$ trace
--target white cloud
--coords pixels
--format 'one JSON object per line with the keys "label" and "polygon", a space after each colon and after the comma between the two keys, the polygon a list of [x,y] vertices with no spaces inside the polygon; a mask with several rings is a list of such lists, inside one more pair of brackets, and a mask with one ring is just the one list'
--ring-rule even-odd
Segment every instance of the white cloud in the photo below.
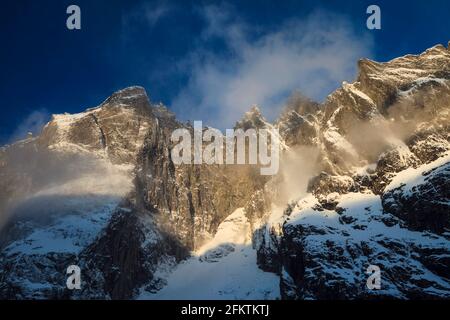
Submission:
{"label": "white cloud", "polygon": [[[312,14],[303,20],[290,20],[271,32],[261,33],[261,30],[236,18],[236,13],[228,7],[208,6],[201,11],[208,25],[199,38],[197,49],[190,53],[186,60],[179,64],[179,71],[189,74],[189,81],[172,102],[172,108],[184,118],[203,121],[221,128],[232,126],[252,104],[258,104],[269,118],[276,117],[286,98],[292,91],[297,89],[307,95],[316,99],[322,99],[336,88],[344,80],[352,80],[356,74],[357,60],[362,57],[370,56],[371,39],[367,37],[357,36],[350,25],[344,18],[330,13],[318,12]],[[229,51],[229,55],[206,50],[204,44],[211,40],[221,41]]]}
{"label": "white cloud", "polygon": [[50,115],[48,111],[44,109],[39,109],[41,110],[36,110],[30,113],[17,127],[10,139],[11,142],[26,138],[28,133],[32,133],[34,135],[40,134],[41,131],[44,126],[50,119]]}
{"label": "white cloud", "polygon": [[173,6],[166,1],[159,1],[155,2],[149,3],[144,3],[139,5],[129,12],[125,14],[122,18],[123,34],[121,35],[127,39],[127,33],[133,31],[136,23],[142,23],[146,24],[150,28],[154,27],[158,22],[169,14],[174,8]]}
{"label": "white cloud", "polygon": [[144,8],[145,17],[150,26],[154,26],[158,21],[171,11],[172,8],[171,8],[167,2],[161,2],[157,4],[154,6],[147,5]]}

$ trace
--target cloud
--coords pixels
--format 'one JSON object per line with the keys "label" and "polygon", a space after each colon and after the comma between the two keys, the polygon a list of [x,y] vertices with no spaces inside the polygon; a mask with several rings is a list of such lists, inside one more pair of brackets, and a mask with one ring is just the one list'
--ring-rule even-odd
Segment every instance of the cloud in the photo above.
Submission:
{"label": "cloud", "polygon": [[133,29],[136,23],[145,24],[149,27],[154,27],[158,22],[169,14],[174,8],[172,5],[165,1],[158,1],[151,3],[144,3],[138,6],[132,10],[122,17],[122,24],[125,30],[124,35],[128,32]]}
{"label": "cloud", "polygon": [[[189,80],[172,101],[172,109],[186,119],[201,120],[219,128],[231,127],[251,105],[256,104],[262,108],[264,114],[272,119],[278,114],[286,99],[294,90],[299,90],[306,95],[319,100],[323,99],[341,84],[343,80],[351,81],[356,75],[357,59],[370,56],[371,38],[357,35],[349,22],[340,16],[325,12],[316,12],[301,20],[290,20],[271,31],[264,31],[241,20],[233,9],[227,6],[208,6],[199,10],[207,25],[196,43],[196,49],[189,53],[186,59],[178,64],[178,72],[186,72]],[[212,41],[223,46],[224,50],[210,49]]]}
{"label": "cloud", "polygon": [[27,137],[28,133],[32,133],[34,135],[40,134],[41,131],[44,126],[50,119],[50,113],[45,109],[40,109],[32,112],[19,124],[14,132],[11,136],[10,141],[12,142],[23,139]]}
{"label": "cloud", "polygon": [[170,5],[166,2],[159,2],[155,7],[151,6],[148,6],[148,5],[144,7],[144,12],[146,20],[150,26],[154,26],[159,20],[169,13],[172,9]]}

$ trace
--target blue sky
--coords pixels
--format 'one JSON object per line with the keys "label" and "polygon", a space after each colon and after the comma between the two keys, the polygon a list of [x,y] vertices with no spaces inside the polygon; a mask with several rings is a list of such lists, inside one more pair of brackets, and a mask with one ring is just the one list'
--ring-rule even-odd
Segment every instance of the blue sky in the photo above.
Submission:
{"label": "blue sky", "polygon": [[[98,105],[114,91],[132,85],[145,86],[152,101],[162,102],[174,110],[181,119],[200,120],[222,128],[231,126],[252,103],[258,104],[269,118],[274,117],[288,95],[294,90],[299,90],[317,100],[322,100],[344,80],[351,81],[355,77],[357,59],[366,56],[382,62],[407,53],[419,53],[430,46],[450,40],[450,3],[445,0],[411,1],[305,1],[298,0],[180,1],[80,0],[62,1],[4,0],[0,10],[0,67],[0,144],[20,137],[28,130],[36,131],[49,118],[51,113],[76,112]],[[82,17],[82,30],[70,32],[65,26],[67,16],[66,9],[71,4],[80,5]],[[366,28],[366,9],[371,3],[381,7],[382,29],[371,31]]]}

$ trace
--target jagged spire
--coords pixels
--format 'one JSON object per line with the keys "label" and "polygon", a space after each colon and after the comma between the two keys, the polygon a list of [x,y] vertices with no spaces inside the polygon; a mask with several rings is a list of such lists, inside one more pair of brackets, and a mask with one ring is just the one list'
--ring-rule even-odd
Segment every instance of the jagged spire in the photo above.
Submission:
{"label": "jagged spire", "polygon": [[259,107],[255,104],[250,108],[250,110],[244,114],[241,120],[236,123],[235,128],[240,128],[245,130],[251,128],[263,128],[267,125],[267,121],[262,114]]}

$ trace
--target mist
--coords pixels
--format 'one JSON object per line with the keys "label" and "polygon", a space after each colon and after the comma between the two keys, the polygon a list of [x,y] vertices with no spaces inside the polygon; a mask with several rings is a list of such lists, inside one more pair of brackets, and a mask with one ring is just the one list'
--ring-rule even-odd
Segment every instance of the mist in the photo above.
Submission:
{"label": "mist", "polygon": [[[299,90],[308,96],[320,101],[333,91],[345,80],[351,81],[356,75],[356,62],[360,57],[371,57],[372,41],[370,37],[357,35],[344,17],[326,12],[316,11],[303,20],[289,20],[269,31],[263,32],[241,20],[238,13],[231,6],[208,6],[199,11],[207,24],[193,49],[184,60],[177,63],[177,73],[186,74],[188,81],[172,101],[172,109],[186,119],[195,120],[202,120],[210,125],[221,129],[229,127],[254,105],[258,105],[269,120],[274,120],[279,114],[286,100],[294,90]],[[205,45],[213,41],[223,43],[229,53],[219,55],[205,49]]]}
{"label": "mist", "polygon": [[320,172],[320,168],[317,164],[317,160],[319,155],[319,151],[316,147],[302,146],[297,146],[284,152],[280,160],[280,175],[281,179],[279,187],[279,196],[274,200],[274,204],[279,205],[285,205],[290,202],[298,199],[306,194],[309,180]]}
{"label": "mist", "polygon": [[[346,137],[349,142],[354,146],[361,158],[369,163],[375,163],[381,153],[387,149],[406,143],[416,135],[418,129],[430,129],[436,126],[443,126],[448,125],[448,113],[445,113],[445,107],[450,99],[450,89],[446,86],[442,86],[437,90],[437,86],[431,85],[420,90],[411,92],[407,95],[400,95],[398,99],[391,105],[387,107],[385,117],[368,122],[355,122],[348,131]],[[444,111],[441,118],[437,118],[436,114],[442,111]],[[437,123],[432,119],[440,119]]]}
{"label": "mist", "polygon": [[1,169],[4,187],[0,198],[0,232],[11,220],[30,219],[35,223],[48,223],[54,218],[67,214],[85,213],[102,207],[111,203],[118,203],[132,188],[132,176],[129,168],[113,165],[108,160],[99,158],[89,154],[66,154],[54,150],[42,149],[37,149],[36,145],[28,145],[24,147],[14,147],[8,150],[6,161],[8,165]]}

